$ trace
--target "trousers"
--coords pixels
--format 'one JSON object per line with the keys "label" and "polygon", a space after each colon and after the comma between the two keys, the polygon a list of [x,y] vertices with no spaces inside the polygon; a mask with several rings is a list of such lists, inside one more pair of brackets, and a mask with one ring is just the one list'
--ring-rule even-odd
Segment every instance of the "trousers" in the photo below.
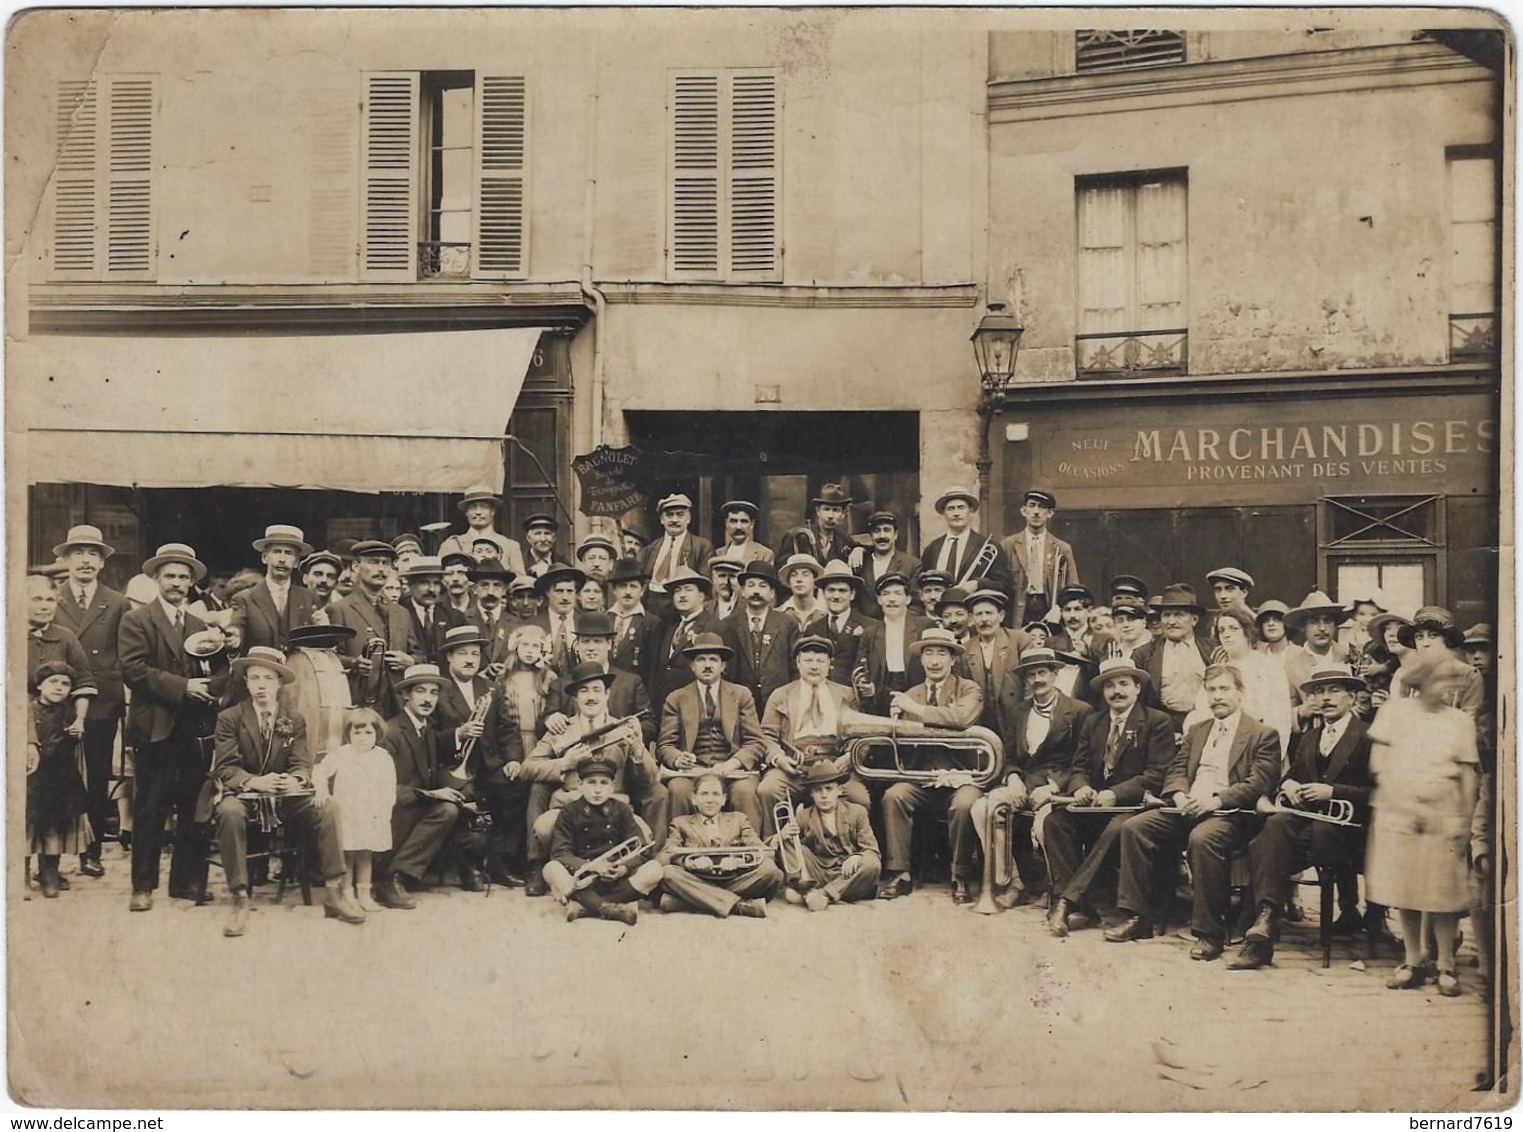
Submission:
{"label": "trousers", "polygon": [[1200,937],[1224,940],[1230,892],[1230,863],[1233,852],[1244,843],[1244,824],[1238,816],[1210,816],[1196,820],[1181,815],[1152,811],[1130,816],[1121,826],[1120,843],[1121,862],[1117,906],[1130,913],[1160,919],[1165,894],[1159,894],[1161,868],[1183,846],[1193,878],[1192,931]]}
{"label": "trousers", "polygon": [[595,913],[607,902],[625,903],[637,900],[655,890],[662,881],[663,867],[654,860],[643,861],[633,872],[618,880],[600,880],[580,890],[575,889],[573,875],[560,862],[551,860],[543,866],[542,874],[547,886],[557,899],[573,900]]}
{"label": "trousers", "polygon": [[1119,859],[1121,830],[1131,814],[1087,814],[1083,808],[1070,807],[1065,809],[1054,809],[1048,816],[1044,825],[1042,842],[1053,893],[1075,904],[1090,905],[1092,893],[1102,877],[1115,869]]}
{"label": "trousers", "polygon": [[679,865],[671,864],[664,866],[662,882],[665,891],[689,909],[706,912],[725,918],[741,900],[754,898],[767,899],[774,895],[783,884],[783,874],[772,860],[764,860],[759,866],[723,881],[711,881],[698,876]]}
{"label": "trousers", "polygon": [[862,854],[862,867],[853,877],[845,878],[840,873],[845,859],[822,858],[805,844],[802,848],[805,875],[794,885],[801,893],[820,886],[830,900],[843,902],[875,899],[882,870],[881,861],[873,854]]}
{"label": "trousers", "polygon": [[[1250,843],[1249,848],[1254,903],[1267,901],[1281,908],[1290,894],[1290,878],[1310,865],[1340,869],[1352,863],[1350,837],[1355,831],[1292,815],[1280,813],[1270,815],[1261,830]],[[1343,893],[1345,911],[1357,905],[1356,893]]]}
{"label": "trousers", "polygon": [[949,820],[949,835],[953,877],[965,879],[976,874],[972,862],[975,837],[970,810],[983,795],[978,786],[966,785],[949,792],[946,788],[927,788],[911,782],[895,782],[885,790],[882,800],[882,810],[887,846],[886,870],[892,874],[910,869],[913,822],[916,813],[935,802],[947,805]]}
{"label": "trousers", "polygon": [[419,802],[394,806],[392,812],[392,850],[384,856],[384,863],[376,867],[379,875],[389,872],[401,873],[415,880],[421,880],[440,851],[452,838],[458,826],[461,809],[451,802],[428,799]]}
{"label": "trousers", "polygon": [[[277,804],[281,821],[292,834],[305,835],[318,857],[320,874],[325,884],[347,876],[347,870],[339,842],[336,805],[317,807],[310,796],[282,798]],[[249,805],[235,796],[224,796],[217,807],[217,834],[226,881],[230,892],[248,891],[248,869],[247,862]]]}
{"label": "trousers", "polygon": [[92,831],[91,840],[83,855],[99,859],[102,834],[107,828],[108,821],[114,814],[114,805],[109,795],[115,742],[120,718],[115,716],[108,719],[87,719],[84,726],[83,745],[88,814]]}
{"label": "trousers", "polygon": [[139,745],[136,752],[136,777],[133,812],[132,883],[134,891],[153,892],[159,885],[161,855],[167,818],[174,813],[176,825],[170,871],[170,887],[176,891],[204,887],[208,871],[201,845],[204,833],[195,826],[194,815],[197,798],[206,776],[193,735],[175,732],[159,743]]}

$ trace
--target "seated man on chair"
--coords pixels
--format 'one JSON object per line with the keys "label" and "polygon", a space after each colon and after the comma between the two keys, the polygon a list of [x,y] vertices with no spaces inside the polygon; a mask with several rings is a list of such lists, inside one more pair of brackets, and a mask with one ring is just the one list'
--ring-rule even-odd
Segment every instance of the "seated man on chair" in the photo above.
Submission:
{"label": "seated man on chair", "polygon": [[[1297,733],[1292,751],[1291,765],[1277,792],[1290,808],[1315,808],[1337,798],[1354,804],[1354,822],[1366,822],[1372,787],[1369,766],[1371,744],[1364,724],[1353,714],[1354,692],[1364,687],[1364,681],[1343,666],[1331,665],[1318,669],[1300,689],[1305,701],[1316,705],[1320,726]],[[1255,969],[1272,961],[1278,917],[1290,893],[1291,878],[1309,865],[1348,870],[1358,854],[1362,831],[1283,813],[1272,814],[1249,847],[1257,914],[1239,954],[1228,963],[1230,969]],[[1358,908],[1345,906],[1338,925],[1359,930]]]}
{"label": "seated man on chair", "polygon": [[247,824],[253,813],[264,827],[287,825],[305,834],[316,851],[324,884],[324,915],[350,923],[363,923],[366,917],[346,891],[348,872],[339,841],[335,809],[315,806],[311,786],[311,757],[307,746],[305,722],[300,714],[283,715],[278,702],[280,687],[295,680],[278,649],[256,646],[231,665],[231,678],[245,681],[250,699],[220,712],[216,724],[213,775],[224,791],[217,808],[219,849],[233,905],[223,935],[236,938],[245,932],[248,914]]}
{"label": "seated man on chair", "polygon": [[[734,915],[765,918],[766,901],[782,886],[783,876],[752,825],[742,813],[721,812],[725,799],[724,780],[709,772],[694,780],[693,797],[698,812],[674,819],[658,861],[663,867],[662,911],[705,911],[722,918]],[[713,850],[752,848],[762,856],[758,865],[708,877],[696,873],[697,861],[691,867],[673,856],[681,850]]]}

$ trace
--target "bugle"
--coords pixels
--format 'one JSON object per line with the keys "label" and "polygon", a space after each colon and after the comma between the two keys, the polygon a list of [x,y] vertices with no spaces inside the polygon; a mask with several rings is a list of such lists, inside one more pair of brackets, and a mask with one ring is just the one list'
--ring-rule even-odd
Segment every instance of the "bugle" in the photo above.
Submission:
{"label": "bugle", "polygon": [[[929,786],[950,784],[960,778],[984,790],[998,781],[1005,765],[1003,743],[995,733],[978,725],[965,729],[937,728],[918,723],[884,718],[866,722],[848,722],[840,728],[846,753],[856,774],[865,781],[907,781]],[[953,765],[934,766],[935,761],[950,759]]]}
{"label": "bugle", "polygon": [[1009,888],[1014,876],[1014,819],[1017,808],[1009,797],[1000,797],[995,800],[986,802],[983,844],[983,885],[972,911],[985,915],[994,914],[1002,910],[995,898],[995,891]]}
{"label": "bugle", "polygon": [[[778,850],[782,869],[786,878],[793,880],[801,880],[805,874],[805,861],[801,839],[791,798],[786,797],[774,805],[773,814],[774,822],[779,834]],[[794,833],[786,839],[781,832],[790,825],[794,825]],[[790,849],[792,856],[790,861]]]}
{"label": "bugle", "polygon": [[573,875],[573,891],[581,891],[597,882],[602,877],[595,867],[601,864],[616,866],[626,865],[644,855],[649,847],[638,837],[633,836],[617,844],[595,858],[582,865]]}
{"label": "bugle", "polygon": [[[370,671],[362,676],[356,706],[375,706],[381,702],[386,672],[384,657],[386,651],[387,641],[383,636],[373,635],[366,639],[363,649],[363,656],[370,662]],[[367,626],[367,632],[375,632]]]}
{"label": "bugle", "polygon": [[696,847],[672,851],[670,862],[702,878],[724,880],[759,867],[768,856],[765,846],[754,846]]}

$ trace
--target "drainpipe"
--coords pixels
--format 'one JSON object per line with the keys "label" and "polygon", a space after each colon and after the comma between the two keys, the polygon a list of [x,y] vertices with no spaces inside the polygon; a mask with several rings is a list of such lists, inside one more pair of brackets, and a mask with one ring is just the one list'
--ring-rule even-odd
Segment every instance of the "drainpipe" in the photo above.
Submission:
{"label": "drainpipe", "polygon": [[[593,29],[590,50],[591,89],[588,96],[587,111],[586,177],[584,191],[584,245],[580,281],[581,296],[593,307],[593,366],[591,386],[591,447],[595,449],[603,443],[605,400],[603,339],[607,296],[594,284],[597,162],[597,136],[599,125],[599,90],[600,86],[599,47],[601,32]],[[601,518],[593,521],[595,529],[612,525],[614,541],[618,542],[616,520]]]}

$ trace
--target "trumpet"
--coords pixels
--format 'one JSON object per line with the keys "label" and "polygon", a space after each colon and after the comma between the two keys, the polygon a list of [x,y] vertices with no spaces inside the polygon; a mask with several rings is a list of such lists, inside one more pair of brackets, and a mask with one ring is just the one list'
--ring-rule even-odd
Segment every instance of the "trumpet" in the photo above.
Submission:
{"label": "trumpet", "polygon": [[[477,743],[477,737],[469,736],[461,746],[458,764],[447,771],[451,776],[457,778],[466,778],[465,769]],[[468,722],[478,724],[484,723],[492,703],[492,695],[489,693],[478,698]]]}
{"label": "trumpet", "polygon": [[594,867],[602,863],[616,866],[626,865],[644,855],[650,848],[637,837],[633,836],[617,844],[583,865],[573,875],[573,891],[581,891],[596,883],[601,877]]}
{"label": "trumpet", "polygon": [[[845,750],[858,777],[868,781],[908,781],[928,786],[961,785],[960,779],[985,790],[999,780],[1004,764],[1003,743],[995,733],[978,725],[964,729],[936,728],[921,724],[890,719],[875,719],[870,722],[847,722],[841,728]],[[950,755],[956,765],[936,767],[920,765]]]}
{"label": "trumpet", "polygon": [[1009,888],[1014,876],[1014,820],[1017,808],[1008,797],[1001,797],[987,804],[983,851],[984,861],[982,889],[972,911],[985,915],[995,914],[1001,910],[995,898],[995,891]]}
{"label": "trumpet", "polygon": [[[774,805],[773,813],[774,823],[779,833],[779,844],[778,848],[781,866],[786,878],[801,880],[805,873],[805,861],[800,835],[797,828],[795,813],[791,798],[786,797]],[[790,824],[794,824],[795,830],[791,837],[785,839],[780,832]],[[790,864],[790,847],[793,859]]]}
{"label": "trumpet", "polygon": [[851,675],[851,683],[860,701],[864,704],[876,694],[876,688],[871,680],[866,656],[861,654],[852,670]]}
{"label": "trumpet", "polygon": [[765,860],[767,852],[763,846],[726,846],[724,847],[689,848],[674,851],[671,855],[670,863],[706,879],[724,880],[759,867]]}

